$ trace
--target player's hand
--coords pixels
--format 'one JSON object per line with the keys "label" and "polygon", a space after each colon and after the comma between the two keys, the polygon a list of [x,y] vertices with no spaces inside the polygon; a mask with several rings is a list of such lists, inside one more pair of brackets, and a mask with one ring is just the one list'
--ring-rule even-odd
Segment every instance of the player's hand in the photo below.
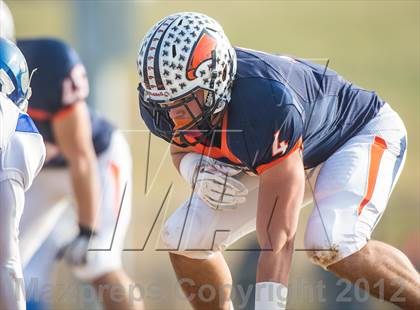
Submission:
{"label": "player's hand", "polygon": [[181,173],[193,188],[196,193],[212,208],[218,210],[229,210],[236,209],[238,205],[245,202],[248,189],[241,182],[233,177],[243,171],[239,168],[228,165],[208,157],[199,154],[189,153],[187,158],[181,162],[180,169]]}
{"label": "player's hand", "polygon": [[58,260],[62,258],[66,261],[66,263],[73,267],[86,265],[87,263],[89,244],[90,238],[94,236],[95,232],[90,229],[85,227],[80,226],[80,231],[77,237],[76,237],[69,243],[62,248],[60,250],[57,256]]}
{"label": "player's hand", "polygon": [[227,173],[223,173],[214,166],[204,166],[199,169],[195,187],[195,192],[212,208],[218,210],[229,210],[236,209],[238,206],[246,201],[246,196],[248,192],[247,188],[239,181]]}

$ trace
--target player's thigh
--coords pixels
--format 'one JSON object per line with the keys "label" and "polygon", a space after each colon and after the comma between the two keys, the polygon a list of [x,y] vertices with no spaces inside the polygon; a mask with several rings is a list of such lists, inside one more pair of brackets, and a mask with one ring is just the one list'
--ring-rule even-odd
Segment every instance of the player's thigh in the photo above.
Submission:
{"label": "player's thigh", "polygon": [[35,179],[30,189],[25,194],[25,205],[19,227],[20,231],[20,249],[24,267],[31,257],[37,250],[52,230],[68,205],[68,200],[71,194],[71,184],[68,170],[64,168],[51,169],[49,168],[41,171]]}
{"label": "player's thigh", "polygon": [[[305,237],[305,246],[308,250],[308,254],[314,262],[325,267],[356,252],[362,248],[370,238],[371,234],[383,213],[394,185],[397,180],[405,159],[405,147],[396,153],[391,146],[398,141],[391,139],[386,140],[387,136],[383,137],[367,133],[354,137],[325,162],[318,177],[315,188],[314,207],[308,222]],[[406,138],[402,134],[401,141]]]}
{"label": "player's thigh", "polygon": [[132,161],[129,147],[123,135],[117,131],[113,133],[110,144],[106,151],[98,157],[98,168],[100,179],[101,193],[99,210],[95,228],[98,234],[104,237],[103,240],[106,244],[100,245],[108,247],[111,240],[106,240],[105,235],[111,237],[115,234],[114,242],[122,242],[121,238],[124,238],[129,222],[131,214],[132,200]]}
{"label": "player's thigh", "polygon": [[247,201],[243,204],[239,205],[237,209],[228,211],[215,210],[211,208],[201,199],[195,194],[173,213],[166,222],[161,233],[161,238],[164,244],[164,249],[173,252],[193,258],[202,259],[210,257],[214,251],[219,251],[224,249],[242,237],[251,232],[255,231],[256,225],[256,216],[258,189],[258,178],[249,176],[243,174],[238,179],[245,184],[249,190]]}
{"label": "player's thigh", "polygon": [[121,254],[127,229],[130,221],[132,202],[132,164],[129,146],[121,133],[115,132],[112,137],[110,145],[106,151],[98,157],[98,169],[99,173],[101,190],[100,203],[95,226],[96,236],[91,239],[89,246],[88,261],[87,265],[82,268],[74,268],[73,270],[76,276],[84,280],[93,280],[107,273],[121,268]]}

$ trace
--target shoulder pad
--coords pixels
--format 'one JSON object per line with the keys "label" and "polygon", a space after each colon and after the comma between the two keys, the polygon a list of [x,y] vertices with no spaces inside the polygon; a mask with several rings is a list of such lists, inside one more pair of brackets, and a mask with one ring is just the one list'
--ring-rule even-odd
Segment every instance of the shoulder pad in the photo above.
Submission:
{"label": "shoulder pad", "polygon": [[33,121],[29,116],[28,114],[20,113],[19,117],[17,121],[16,128],[15,130],[18,132],[39,133],[39,132],[35,125]]}
{"label": "shoulder pad", "polygon": [[25,190],[29,188],[34,179],[41,169],[45,159],[45,146],[41,135],[37,133],[31,133],[19,131],[15,131],[10,138],[8,143],[5,149],[1,150],[0,157],[0,181],[3,179],[14,179],[22,184]]}
{"label": "shoulder pad", "polygon": [[0,94],[0,150],[3,150],[7,145],[16,128],[17,121],[21,112],[17,106],[8,98]]}

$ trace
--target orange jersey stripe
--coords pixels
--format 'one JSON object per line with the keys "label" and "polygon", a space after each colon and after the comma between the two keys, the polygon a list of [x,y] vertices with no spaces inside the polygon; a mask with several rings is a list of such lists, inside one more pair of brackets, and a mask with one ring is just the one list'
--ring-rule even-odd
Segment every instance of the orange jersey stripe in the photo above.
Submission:
{"label": "orange jersey stripe", "polygon": [[211,147],[200,144],[187,148],[192,151],[216,159],[225,158],[229,159],[232,163],[241,164],[241,162],[231,151],[228,146],[227,139],[227,134],[228,116],[226,111],[223,117],[221,140],[221,148],[216,147],[211,145]]}
{"label": "orange jersey stripe", "polygon": [[63,108],[54,114],[50,112],[35,108],[31,107],[28,107],[28,111],[27,111],[30,117],[35,120],[39,121],[56,120],[61,118],[67,115],[72,111],[73,111],[75,107],[79,102],[77,102],[69,106]]}
{"label": "orange jersey stripe", "polygon": [[361,203],[358,208],[358,215],[360,215],[364,207],[368,204],[372,197],[374,190],[377,178],[381,160],[384,152],[388,148],[385,140],[375,135],[374,142],[371,146],[370,154],[370,158],[367,187],[366,193]]}
{"label": "orange jersey stripe", "polygon": [[60,119],[61,119],[70,114],[75,108],[78,103],[83,101],[78,101],[80,102],[77,102],[61,109],[56,113],[52,117],[54,121]]}
{"label": "orange jersey stripe", "polygon": [[222,135],[221,148],[222,152],[225,156],[227,158],[232,162],[236,164],[241,164],[241,162],[231,151],[228,146],[227,139],[227,131],[228,117],[228,113],[226,112],[223,119],[222,130]]}
{"label": "orange jersey stripe", "polygon": [[32,119],[39,121],[44,121],[49,120],[51,119],[53,115],[49,112],[39,109],[31,107],[28,107],[28,108],[27,112]]}
{"label": "orange jersey stripe", "polygon": [[120,206],[120,196],[121,192],[120,185],[120,169],[118,165],[115,162],[111,161],[109,163],[109,167],[113,176],[114,181],[115,185],[115,210],[117,214]]}
{"label": "orange jersey stripe", "polygon": [[258,175],[259,175],[265,171],[266,170],[276,165],[288,157],[297,150],[302,150],[302,138],[300,138],[296,143],[294,146],[286,155],[279,158],[269,163],[260,165],[256,168]]}

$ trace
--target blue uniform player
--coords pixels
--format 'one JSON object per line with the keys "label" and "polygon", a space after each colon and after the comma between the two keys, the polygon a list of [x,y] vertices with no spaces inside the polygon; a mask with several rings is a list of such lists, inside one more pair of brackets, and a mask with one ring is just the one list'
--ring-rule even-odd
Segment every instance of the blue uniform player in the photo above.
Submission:
{"label": "blue uniform player", "polygon": [[[75,108],[75,104],[86,99],[89,92],[89,88],[85,70],[79,57],[75,51],[67,45],[60,41],[55,39],[30,39],[28,40],[18,40],[17,44],[24,53],[28,55],[28,66],[38,70],[37,74],[33,77],[33,89],[32,104],[28,111],[38,127],[46,142],[52,145],[57,145],[56,137],[54,133],[53,125],[54,121],[59,119],[64,116]],[[99,116],[89,109],[93,145],[97,156],[101,154],[109,147],[114,127],[111,123]],[[66,166],[67,164],[63,154],[54,153],[45,165],[50,166]]]}
{"label": "blue uniform player", "polygon": [[[34,278],[43,280],[43,285],[48,279],[48,275],[39,275],[37,271],[46,269],[39,265],[50,266],[57,255],[63,256],[78,278],[89,281],[96,287],[112,283],[125,287],[125,298],[118,303],[119,307],[141,307],[141,302],[128,303],[128,291],[131,280],[122,269],[121,252],[131,212],[131,157],[128,145],[124,138],[109,122],[88,109],[85,101],[89,91],[87,76],[83,64],[75,51],[64,42],[54,39],[18,40],[18,45],[27,58],[29,67],[38,70],[33,79],[33,103],[28,112],[34,120],[45,140],[47,152],[47,161],[32,189],[26,194],[28,207],[21,220],[21,245],[23,262],[29,265],[25,272],[28,283]],[[77,210],[77,219],[69,215],[65,207],[68,203],[62,203],[63,199],[69,202],[73,196]],[[120,217],[111,251],[88,252],[88,248],[98,249],[109,248],[121,207]],[[101,301],[108,307],[116,306],[107,292]],[[73,225],[79,223],[78,233]],[[123,204],[120,203],[125,192]],[[33,262],[28,261],[35,255]]]}
{"label": "blue uniform player", "polygon": [[[196,286],[183,285],[184,290],[190,298],[202,284],[219,288],[217,297],[211,300],[189,299],[195,308],[230,308],[228,285],[232,280],[220,251],[255,229],[262,250],[258,262],[255,309],[284,309],[295,235],[301,206],[313,197],[315,207],[306,225],[305,244],[308,255],[313,262],[353,282],[360,278],[367,279],[371,293],[389,300],[395,290],[393,279],[400,277],[404,287],[405,307],[419,306],[418,274],[403,253],[379,241],[370,240],[371,234],[384,211],[390,194],[402,169],[406,152],[406,130],[399,116],[373,92],[358,87],[326,67],[300,59],[232,47],[219,24],[208,16],[195,13],[179,13],[167,17],[155,25],[142,41],[138,58],[140,111],[145,123],[153,133],[171,143],[171,153],[175,165],[195,192],[166,222],[161,238],[171,251],[171,260],[179,279],[191,278]],[[384,280],[384,293],[373,286],[380,279]],[[385,270],[379,266],[399,266]]]}
{"label": "blue uniform player", "polygon": [[[126,274],[122,267],[121,252],[131,213],[131,154],[125,138],[106,120],[91,111],[87,106],[86,101],[89,91],[88,81],[85,69],[76,51],[60,40],[54,39],[31,39],[29,40],[18,40],[17,44],[27,58],[29,68],[38,70],[33,78],[33,104],[28,110],[45,141],[47,152],[46,163],[33,187],[26,194],[27,211],[23,214],[20,226],[22,260],[24,265],[28,265],[25,271],[25,277],[29,286],[34,279],[41,288],[47,286],[52,264],[57,256],[64,258],[78,278],[90,282],[97,288],[107,284],[119,285],[124,288],[123,298],[115,304],[110,295],[110,291],[105,291],[100,300],[108,309],[117,306],[123,309],[141,307],[141,300],[129,300],[129,287],[132,281]],[[113,240],[111,251],[88,251],[89,248],[96,249],[108,248]],[[75,217],[68,207],[73,201],[77,211]],[[40,275],[39,271],[48,269],[49,273]],[[35,301],[39,301],[39,296],[33,296]],[[116,226],[118,214],[119,220]]]}
{"label": "blue uniform player", "polygon": [[[33,75],[32,104],[28,110],[44,140],[42,148],[46,154],[46,163],[30,190],[25,193],[25,211],[20,222],[20,247],[25,279],[29,287],[36,287],[35,296],[27,296],[33,301],[28,308],[48,307],[48,294],[42,294],[52,286],[48,283],[54,261],[60,256],[64,259],[78,278],[90,282],[95,288],[100,290],[99,298],[105,308],[134,309],[142,308],[141,295],[135,292],[136,298],[129,297],[132,281],[122,268],[121,251],[129,223],[131,210],[132,172],[130,149],[124,137],[109,122],[90,111],[86,103],[89,87],[86,71],[76,51],[62,41],[55,39],[32,39],[30,40],[18,40],[17,44],[27,59],[29,68],[38,71]],[[5,3],[0,0],[0,34],[15,42],[13,18]],[[112,289],[103,289],[115,285],[120,287],[121,298],[113,299],[111,294]],[[89,248],[94,249],[110,248],[110,251],[88,251]],[[70,204],[74,205],[78,212],[71,212]],[[9,306],[3,308],[14,309],[19,307]],[[37,154],[34,148],[33,153],[35,159]],[[117,215],[119,219],[116,227]]]}
{"label": "blue uniform player", "polygon": [[[258,174],[281,158],[300,147],[304,140],[305,144],[303,160],[306,168],[312,168],[323,162],[362,128],[375,116],[384,103],[375,93],[364,90],[346,81],[335,72],[323,66],[286,56],[278,56],[241,48],[236,48],[238,68],[235,79],[235,83],[220,132],[214,132],[214,137],[210,137],[200,146],[213,145],[209,152],[215,152],[212,157],[228,163],[241,165]],[[156,127],[153,121],[153,116],[145,106],[141,106],[144,118],[150,129],[156,133]],[[221,148],[223,140],[226,142],[226,148]],[[200,149],[199,143],[195,148]],[[273,142],[280,142],[274,146]],[[191,135],[187,131],[186,136]]]}

